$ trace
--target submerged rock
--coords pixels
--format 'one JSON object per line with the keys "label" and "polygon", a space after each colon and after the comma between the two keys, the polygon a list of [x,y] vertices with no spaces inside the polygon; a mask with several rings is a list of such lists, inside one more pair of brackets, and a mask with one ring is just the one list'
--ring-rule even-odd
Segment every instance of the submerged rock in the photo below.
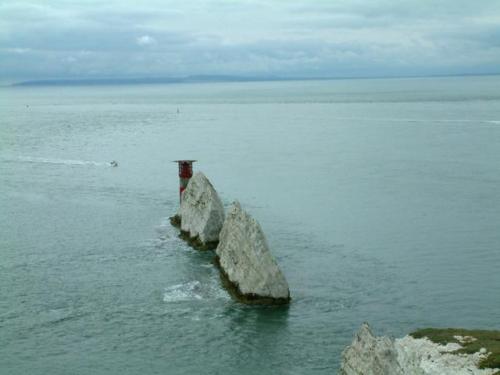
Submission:
{"label": "submerged rock", "polygon": [[216,249],[217,261],[227,285],[242,302],[251,303],[287,304],[290,300],[290,296],[288,284],[270,251],[263,232],[258,222],[242,209],[239,203],[235,201],[229,210],[219,237],[220,242]]}
{"label": "submerged rock", "polygon": [[201,250],[215,249],[219,241],[219,234],[222,228],[224,221],[224,207],[216,191],[204,174],[200,172],[196,172],[189,182],[183,193],[180,208],[177,214],[170,219],[171,223],[181,229],[181,236],[186,240],[194,247]]}
{"label": "submerged rock", "polygon": [[402,338],[393,340],[387,337],[374,337],[368,325],[364,323],[355,337],[351,345],[346,348],[342,354],[341,375],[397,375],[404,374],[427,375],[494,375],[498,369],[486,368],[482,369],[478,368],[480,362],[490,354],[480,350],[471,354],[455,352],[463,347],[457,343],[450,343],[443,345],[433,342],[427,338],[415,338],[409,335]]}

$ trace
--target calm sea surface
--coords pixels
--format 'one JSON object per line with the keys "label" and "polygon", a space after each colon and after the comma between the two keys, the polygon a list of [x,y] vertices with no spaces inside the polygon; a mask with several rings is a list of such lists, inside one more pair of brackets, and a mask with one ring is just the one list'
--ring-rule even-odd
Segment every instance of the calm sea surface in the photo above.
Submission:
{"label": "calm sea surface", "polygon": [[[399,336],[424,326],[500,329],[500,77],[449,78],[83,87],[0,88],[0,374],[336,374],[342,350],[363,321],[369,321],[376,333]],[[208,175],[227,206],[236,199],[260,221],[272,250],[289,281],[293,300],[289,308],[249,308],[231,300],[221,285],[209,253],[199,253],[182,242],[167,220],[178,208],[178,181],[175,158],[198,159],[194,167]],[[118,168],[109,167],[111,159],[119,162]]]}

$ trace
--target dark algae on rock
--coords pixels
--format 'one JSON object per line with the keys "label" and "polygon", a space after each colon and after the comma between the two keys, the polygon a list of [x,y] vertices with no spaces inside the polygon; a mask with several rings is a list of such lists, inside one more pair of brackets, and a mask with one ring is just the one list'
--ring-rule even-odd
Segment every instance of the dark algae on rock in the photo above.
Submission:
{"label": "dark algae on rock", "polygon": [[180,228],[181,226],[181,217],[179,215],[175,215],[169,218],[171,225],[173,225],[175,227]]}
{"label": "dark algae on rock", "polygon": [[[178,237],[182,239],[194,249],[204,251],[209,250],[213,250],[218,246],[219,241],[213,241],[205,242],[201,241],[199,235],[192,237],[189,232],[181,229]],[[169,218],[171,225],[177,228],[181,228],[181,218],[179,215],[175,215]]]}
{"label": "dark algae on rock", "polygon": [[218,245],[219,241],[216,241],[202,242],[199,236],[197,235],[193,237],[192,237],[188,231],[185,231],[181,230],[179,236],[179,237],[185,241],[193,248],[201,251],[212,250],[216,249],[217,245]]}

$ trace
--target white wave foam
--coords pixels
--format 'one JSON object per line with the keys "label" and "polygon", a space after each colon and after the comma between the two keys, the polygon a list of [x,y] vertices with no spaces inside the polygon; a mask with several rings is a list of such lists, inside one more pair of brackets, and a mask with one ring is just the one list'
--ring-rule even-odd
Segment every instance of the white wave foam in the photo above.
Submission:
{"label": "white wave foam", "polygon": [[174,285],[165,289],[164,298],[163,297],[164,302],[179,302],[186,301],[199,300],[203,299],[201,292],[201,283],[198,281],[192,281],[182,284]]}
{"label": "white wave foam", "polygon": [[172,237],[172,236],[175,232],[172,225],[169,220],[169,218],[167,218],[162,220],[160,224],[155,226],[154,231],[161,237],[159,238],[166,237]]}
{"label": "white wave foam", "polygon": [[175,285],[165,288],[163,300],[168,303],[177,302],[222,299],[229,299],[228,293],[224,291],[218,281],[218,277],[214,273],[214,277],[211,277],[205,284],[197,280]]}
{"label": "white wave foam", "polygon": [[159,225],[155,226],[154,230],[156,233],[156,238],[147,241],[147,243],[152,245],[157,248],[161,248],[169,246],[169,244],[174,244],[180,242],[176,229],[170,224],[169,218],[164,218]]}

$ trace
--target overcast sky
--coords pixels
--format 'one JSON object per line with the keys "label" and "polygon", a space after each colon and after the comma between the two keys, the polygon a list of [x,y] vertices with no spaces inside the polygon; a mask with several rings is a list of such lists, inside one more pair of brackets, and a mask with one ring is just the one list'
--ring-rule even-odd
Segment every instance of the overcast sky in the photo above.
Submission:
{"label": "overcast sky", "polygon": [[500,73],[500,0],[315,0],[232,0],[171,1],[167,0],[79,0],[0,0],[0,81],[58,78],[159,77],[197,75],[220,75],[322,77],[409,75],[478,73]]}

